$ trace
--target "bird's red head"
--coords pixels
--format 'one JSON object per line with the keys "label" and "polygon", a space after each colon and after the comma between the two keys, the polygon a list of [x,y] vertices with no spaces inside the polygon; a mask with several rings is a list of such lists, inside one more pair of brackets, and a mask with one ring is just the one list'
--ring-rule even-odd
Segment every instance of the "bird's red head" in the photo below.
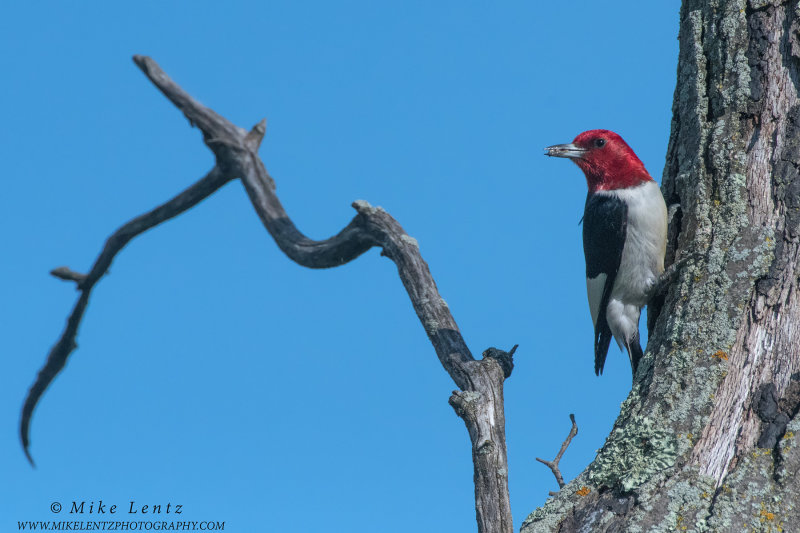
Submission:
{"label": "bird's red head", "polygon": [[621,137],[613,131],[599,129],[586,131],[578,135],[571,144],[557,145],[546,148],[546,155],[569,158],[579,166],[584,172],[590,192],[619,189],[634,186],[652,179],[643,164],[633,151]]}

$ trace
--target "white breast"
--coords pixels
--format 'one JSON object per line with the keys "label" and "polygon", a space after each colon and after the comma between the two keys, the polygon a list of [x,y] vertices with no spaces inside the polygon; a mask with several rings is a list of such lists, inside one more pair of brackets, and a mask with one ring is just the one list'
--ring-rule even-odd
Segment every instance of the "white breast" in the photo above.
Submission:
{"label": "white breast", "polygon": [[667,209],[662,195],[656,182],[648,181],[638,186],[614,191],[602,191],[597,193],[615,195],[628,205],[626,240],[619,270],[610,298],[619,300],[626,304],[641,307],[647,303],[648,292],[664,269],[663,263],[666,246],[667,224]]}

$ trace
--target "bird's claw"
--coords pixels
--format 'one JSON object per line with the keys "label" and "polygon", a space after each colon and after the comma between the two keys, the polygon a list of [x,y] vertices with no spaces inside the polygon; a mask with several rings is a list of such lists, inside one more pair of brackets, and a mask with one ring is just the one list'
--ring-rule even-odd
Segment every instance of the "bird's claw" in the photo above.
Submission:
{"label": "bird's claw", "polygon": [[703,256],[700,252],[695,252],[674,262],[662,273],[649,290],[648,301],[665,292],[669,286],[675,279],[682,268],[691,260],[696,260]]}

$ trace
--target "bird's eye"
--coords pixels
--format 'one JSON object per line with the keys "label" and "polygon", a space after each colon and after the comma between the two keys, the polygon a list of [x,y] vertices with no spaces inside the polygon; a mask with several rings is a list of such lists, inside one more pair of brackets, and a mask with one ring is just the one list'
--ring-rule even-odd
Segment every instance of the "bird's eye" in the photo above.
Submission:
{"label": "bird's eye", "polygon": [[595,147],[600,148],[601,148],[605,145],[606,141],[605,139],[599,138],[601,139],[596,139],[594,142]]}

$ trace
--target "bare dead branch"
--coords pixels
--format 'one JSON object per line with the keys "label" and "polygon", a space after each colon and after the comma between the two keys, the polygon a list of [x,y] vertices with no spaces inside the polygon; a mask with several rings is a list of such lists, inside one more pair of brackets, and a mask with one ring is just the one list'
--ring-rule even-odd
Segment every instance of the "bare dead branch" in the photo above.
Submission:
{"label": "bare dead branch", "polygon": [[290,259],[307,268],[328,268],[348,263],[375,245],[381,247],[384,254],[397,264],[401,279],[408,292],[417,313],[446,369],[460,388],[465,389],[470,385],[465,363],[474,361],[446,304],[439,294],[427,265],[420,255],[416,240],[407,235],[398,222],[380,207],[374,207],[364,201],[357,201],[352,204],[358,213],[344,229],[329,239],[318,241],[309,238],[299,231],[286,212],[275,193],[275,183],[251,145],[247,145],[244,131],[198,103],[169,78],[151,58],[135,56],[134,61],[168,98],[203,131],[206,141],[218,156],[218,165],[240,178],[260,219],[279,247]]}
{"label": "bare dead branch", "polygon": [[29,426],[33,412],[41,396],[56,376],[64,367],[70,354],[77,346],[75,339],[91,292],[95,284],[107,271],[117,253],[134,237],[192,207],[217,190],[230,180],[215,166],[205,177],[166,203],[128,222],[110,236],[88,275],[78,274],[66,267],[60,267],[50,272],[55,276],[67,280],[76,281],[81,293],[67,321],[67,325],[60,338],[51,350],[45,363],[27,394],[22,410],[20,426],[20,436],[25,453],[30,463],[34,464],[29,451]]}
{"label": "bare dead branch", "polygon": [[547,461],[537,457],[535,459],[541,463],[549,467],[553,473],[560,488],[564,488],[565,484],[559,468],[559,462],[570,444],[572,439],[578,434],[578,428],[575,419],[574,414],[570,414],[569,416],[572,423],[572,427],[567,437],[563,443],[558,453],[552,461]]}
{"label": "bare dead branch", "polygon": [[206,140],[211,139],[239,139],[245,136],[246,132],[208,108],[199,103],[174,82],[150,57],[135,55],[132,59],[152,82],[177,108],[181,110],[193,126],[197,126],[202,132]]}
{"label": "bare dead branch", "polygon": [[30,461],[28,431],[32,412],[43,392],[64,365],[75,344],[75,336],[92,288],[107,270],[113,258],[131,238],[193,206],[233,178],[240,178],[260,219],[281,250],[296,263],[309,268],[330,268],[349,262],[374,246],[382,248],[382,253],[394,262],[414,308],[443,366],[459,388],[449,400],[466,424],[471,439],[475,479],[476,508],[479,533],[510,533],[513,529],[508,492],[503,393],[503,383],[513,367],[512,357],[516,346],[508,353],[491,347],[480,361],[474,359],[466,344],[446,303],[441,297],[426,262],[422,259],[417,241],[406,233],[397,221],[383,209],[359,200],[352,204],[358,214],[340,232],[326,240],[318,241],[310,239],[300,232],[287,214],[275,193],[275,184],[256,152],[264,136],[265,121],[261,121],[248,133],[199,103],[170,79],[151,58],[134,55],[134,61],[163,94],[195,125],[202,131],[205,142],[216,156],[216,166],[206,177],[166,204],[129,222],[111,236],[92,269],[83,279],[66,278],[78,282],[81,294],[61,338],[54,347],[29,393],[23,408],[20,432],[25,452]]}

